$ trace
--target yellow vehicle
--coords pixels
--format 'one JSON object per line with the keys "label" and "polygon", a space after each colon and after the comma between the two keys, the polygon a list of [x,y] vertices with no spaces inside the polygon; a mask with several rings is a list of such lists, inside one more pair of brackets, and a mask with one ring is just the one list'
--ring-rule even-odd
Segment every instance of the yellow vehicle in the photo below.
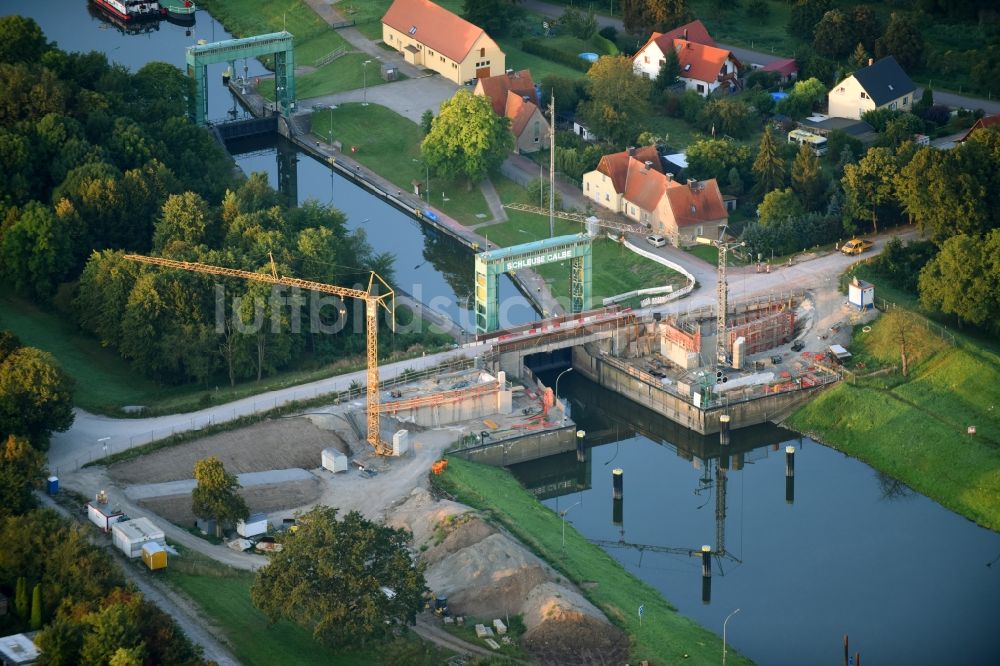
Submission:
{"label": "yellow vehicle", "polygon": [[873,242],[868,240],[860,239],[853,239],[845,243],[841,248],[841,252],[848,255],[856,255],[868,250],[873,247]]}

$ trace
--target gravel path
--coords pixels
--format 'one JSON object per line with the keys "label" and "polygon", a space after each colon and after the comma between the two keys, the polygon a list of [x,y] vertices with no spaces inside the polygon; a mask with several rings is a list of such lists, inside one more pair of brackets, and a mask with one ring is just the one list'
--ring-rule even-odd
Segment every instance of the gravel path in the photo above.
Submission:
{"label": "gravel path", "polygon": [[[193,479],[128,486],[124,494],[132,500],[139,500],[152,498],[187,494],[191,493],[197,484]],[[237,475],[240,484],[243,488],[289,481],[310,480],[314,478],[309,471],[299,468],[273,470],[261,472],[250,472]]]}

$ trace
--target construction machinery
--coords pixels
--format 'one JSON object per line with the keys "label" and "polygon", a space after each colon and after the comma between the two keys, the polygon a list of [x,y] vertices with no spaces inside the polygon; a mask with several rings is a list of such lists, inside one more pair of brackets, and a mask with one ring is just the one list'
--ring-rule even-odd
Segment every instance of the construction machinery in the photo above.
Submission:
{"label": "construction machinery", "polygon": [[745,246],[745,242],[725,242],[726,227],[724,225],[720,231],[720,238],[716,240],[701,236],[696,237],[696,242],[715,246],[718,250],[718,270],[716,317],[716,368],[721,368],[730,365],[729,356],[729,350],[726,338],[728,301],[727,256],[729,251],[737,247]]}
{"label": "construction machinery", "polygon": [[[353,289],[278,275],[274,260],[270,259],[271,273],[258,273],[194,262],[179,261],[157,257],[130,254],[123,257],[128,260],[161,267],[292,287],[348,298],[364,300],[366,308],[367,355],[367,441],[374,449],[377,455],[392,455],[392,444],[381,439],[380,432],[378,349],[378,306],[384,307],[390,314],[390,321],[394,327],[395,298],[393,289],[376,273],[371,272],[366,290]],[[384,286],[386,293],[378,293]],[[391,299],[391,307],[386,303]]]}

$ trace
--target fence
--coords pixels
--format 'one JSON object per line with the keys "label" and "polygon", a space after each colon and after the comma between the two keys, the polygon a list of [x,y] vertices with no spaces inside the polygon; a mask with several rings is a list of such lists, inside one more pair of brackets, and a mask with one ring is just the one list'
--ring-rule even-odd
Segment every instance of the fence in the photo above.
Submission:
{"label": "fence", "polygon": [[[907,310],[923,323],[925,329],[933,333],[943,340],[949,343],[953,346],[961,346],[959,341],[955,335],[940,325],[912,310]],[[875,307],[880,311],[885,312],[895,309],[899,306],[893,302],[887,301],[883,298],[876,296],[874,300]]]}

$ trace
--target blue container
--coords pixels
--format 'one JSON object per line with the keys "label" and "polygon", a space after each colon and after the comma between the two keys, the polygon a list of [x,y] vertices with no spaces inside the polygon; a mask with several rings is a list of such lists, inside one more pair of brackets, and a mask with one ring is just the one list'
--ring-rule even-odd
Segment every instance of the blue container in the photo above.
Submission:
{"label": "blue container", "polygon": [[47,493],[50,495],[54,495],[58,493],[59,489],[59,480],[57,476],[50,476],[47,480]]}

